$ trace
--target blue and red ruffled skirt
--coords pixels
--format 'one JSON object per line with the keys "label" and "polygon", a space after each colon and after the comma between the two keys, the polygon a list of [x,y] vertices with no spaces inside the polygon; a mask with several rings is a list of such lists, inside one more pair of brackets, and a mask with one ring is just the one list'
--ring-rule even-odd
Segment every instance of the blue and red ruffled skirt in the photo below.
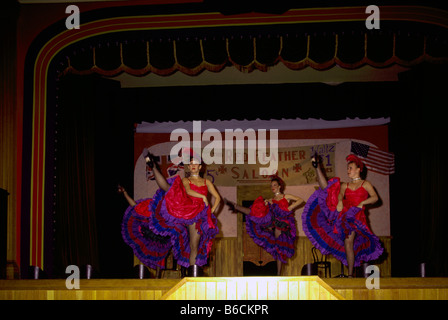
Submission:
{"label": "blue and red ruffled skirt", "polygon": [[[295,241],[297,237],[296,223],[293,212],[282,209],[278,204],[265,204],[264,198],[260,196],[256,199],[251,207],[250,215],[246,215],[246,230],[255,243],[260,246],[273,256],[274,260],[279,260],[284,263],[295,254]],[[278,238],[275,237],[275,228],[280,229],[282,232]]]}
{"label": "blue and red ruffled skirt", "polygon": [[348,265],[345,252],[344,241],[349,234],[354,231],[356,233],[354,241],[355,267],[359,267],[362,263],[378,259],[382,254],[384,250],[378,237],[371,231],[366,222],[364,209],[356,206],[347,206],[345,201],[343,211],[339,212],[336,209],[340,187],[340,182],[339,178],[334,178],[328,181],[328,185],[324,190],[320,189],[316,190],[307,201],[302,214],[302,226],[305,233],[313,245],[324,255],[330,254],[347,266]]}
{"label": "blue and red ruffled skirt", "polygon": [[214,239],[219,232],[216,218],[211,212],[209,207],[205,205],[202,199],[188,196],[183,185],[180,177],[176,176],[167,180],[171,187],[167,192],[158,189],[153,198],[136,201],[137,205],[128,207],[124,215],[122,226],[122,235],[125,242],[133,249],[134,253],[141,262],[151,268],[165,268],[165,259],[171,250],[179,266],[190,267],[189,257],[190,251],[188,225],[195,224],[197,230],[200,235],[200,240],[196,260],[196,264],[200,266],[207,264],[208,257]]}

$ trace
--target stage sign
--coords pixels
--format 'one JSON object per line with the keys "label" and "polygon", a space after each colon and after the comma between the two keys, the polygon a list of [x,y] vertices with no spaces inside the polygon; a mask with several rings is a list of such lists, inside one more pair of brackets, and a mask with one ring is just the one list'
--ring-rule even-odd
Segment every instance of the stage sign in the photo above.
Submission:
{"label": "stage sign", "polygon": [[[278,171],[277,175],[283,179],[287,185],[303,185],[317,182],[316,172],[311,163],[311,158],[315,153],[319,154],[328,179],[334,177],[335,169],[335,144],[325,144],[319,145],[283,148],[278,148]],[[270,175],[264,175],[260,174],[259,169],[264,166],[260,164],[249,164],[247,160],[240,164],[216,164],[214,163],[206,165],[206,177],[218,186],[231,186],[257,184],[263,184],[270,182]],[[270,155],[269,150],[267,150],[267,155]],[[244,157],[247,158],[247,153]]]}

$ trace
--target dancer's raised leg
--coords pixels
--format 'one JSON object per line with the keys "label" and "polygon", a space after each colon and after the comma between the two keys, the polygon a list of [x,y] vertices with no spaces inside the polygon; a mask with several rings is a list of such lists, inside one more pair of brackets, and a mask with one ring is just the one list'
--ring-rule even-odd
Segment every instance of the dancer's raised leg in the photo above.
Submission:
{"label": "dancer's raised leg", "polygon": [[156,181],[159,187],[160,188],[166,192],[169,190],[170,186],[166,180],[166,179],[160,171],[154,159],[154,156],[148,152],[148,153],[145,158],[146,164],[153,170]]}

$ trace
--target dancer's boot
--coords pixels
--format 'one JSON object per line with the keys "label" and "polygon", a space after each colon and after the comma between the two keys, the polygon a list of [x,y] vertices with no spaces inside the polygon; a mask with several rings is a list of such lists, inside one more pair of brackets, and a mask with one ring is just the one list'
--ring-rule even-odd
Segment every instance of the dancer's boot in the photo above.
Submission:
{"label": "dancer's boot", "polygon": [[203,275],[203,271],[201,267],[197,265],[190,265],[190,267],[188,269],[188,276],[191,277],[202,277]]}

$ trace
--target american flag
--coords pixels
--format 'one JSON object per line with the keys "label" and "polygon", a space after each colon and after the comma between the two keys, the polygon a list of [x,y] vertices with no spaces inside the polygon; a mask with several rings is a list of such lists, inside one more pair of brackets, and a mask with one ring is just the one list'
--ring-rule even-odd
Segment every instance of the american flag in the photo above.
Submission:
{"label": "american flag", "polygon": [[368,169],[370,171],[385,175],[389,175],[394,173],[395,157],[393,153],[386,152],[374,147],[370,146],[360,143],[351,141],[351,152],[359,157],[364,163]]}

